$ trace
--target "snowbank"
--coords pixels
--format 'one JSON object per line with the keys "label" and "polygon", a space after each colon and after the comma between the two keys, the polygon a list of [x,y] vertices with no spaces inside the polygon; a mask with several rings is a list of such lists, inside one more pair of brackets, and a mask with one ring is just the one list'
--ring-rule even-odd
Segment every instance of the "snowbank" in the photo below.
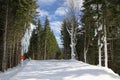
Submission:
{"label": "snowbank", "polygon": [[28,59],[24,61],[23,64],[24,66],[21,67],[20,63],[18,66],[11,69],[11,68],[4,72],[5,73],[1,72],[0,73],[0,80],[8,80],[12,77],[18,73],[25,67],[29,60]]}

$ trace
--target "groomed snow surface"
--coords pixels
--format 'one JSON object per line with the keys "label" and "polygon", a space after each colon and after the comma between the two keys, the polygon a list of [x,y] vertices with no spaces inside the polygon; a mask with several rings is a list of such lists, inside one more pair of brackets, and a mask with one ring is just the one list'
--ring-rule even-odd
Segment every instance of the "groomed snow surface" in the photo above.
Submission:
{"label": "groomed snow surface", "polygon": [[80,61],[70,60],[32,60],[28,61],[23,62],[25,63],[24,66],[20,67],[20,66],[17,67],[7,71],[4,73],[0,73],[0,80],[120,80],[120,77],[116,74],[110,69],[104,68],[105,67],[100,67],[84,63]]}

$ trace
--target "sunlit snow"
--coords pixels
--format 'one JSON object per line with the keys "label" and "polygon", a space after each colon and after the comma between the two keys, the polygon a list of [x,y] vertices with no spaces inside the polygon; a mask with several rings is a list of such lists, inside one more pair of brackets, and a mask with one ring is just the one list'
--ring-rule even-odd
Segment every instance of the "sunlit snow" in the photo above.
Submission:
{"label": "sunlit snow", "polygon": [[[21,68],[18,66],[18,67],[13,69],[13,70],[5,72],[6,73],[1,73],[0,76],[0,80],[120,80],[120,77],[116,74],[110,69],[104,68],[105,67],[100,67],[84,63],[83,62],[74,60],[75,61],[69,60],[32,60],[30,61],[25,65]],[[17,72],[16,70],[17,68]]]}

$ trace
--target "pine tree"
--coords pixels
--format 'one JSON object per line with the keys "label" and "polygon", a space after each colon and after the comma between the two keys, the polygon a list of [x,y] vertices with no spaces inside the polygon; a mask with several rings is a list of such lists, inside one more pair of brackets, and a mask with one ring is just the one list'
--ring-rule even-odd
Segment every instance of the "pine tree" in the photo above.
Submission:
{"label": "pine tree", "polygon": [[43,55],[44,51],[43,52],[44,44],[44,29],[42,27],[41,22],[42,21],[38,20],[38,28],[37,26],[38,32],[37,30],[38,34],[38,54],[37,52],[38,56],[38,59],[43,59]]}
{"label": "pine tree", "polygon": [[[4,61],[4,65],[3,63],[2,65],[2,61],[0,61],[1,67],[3,66],[3,69],[2,68],[0,70],[6,70],[8,68],[16,66],[19,62],[19,60],[18,56],[20,56],[20,46],[21,48],[20,43],[21,39],[24,34],[22,33],[24,33],[24,29],[29,26],[29,22],[33,19],[36,11],[37,5],[36,7],[36,2],[33,0],[30,1],[26,0],[17,0],[19,1],[11,0],[1,0],[0,3],[1,4],[0,11],[1,9],[0,16],[0,21],[1,25],[0,30],[2,30],[0,36],[0,40],[2,40],[1,43],[0,44],[1,48],[0,53],[1,53],[1,57],[3,56],[3,52],[5,54],[3,58],[0,58]],[[6,46],[3,46],[2,42],[3,40],[4,37],[4,43],[5,41],[4,45]],[[5,22],[7,26],[5,29]],[[2,31],[5,31],[5,34],[2,32]],[[6,21],[7,19],[7,23]],[[4,36],[2,35],[4,34]],[[8,6],[10,7],[7,7]],[[21,12],[23,13],[20,13]]]}
{"label": "pine tree", "polygon": [[59,55],[57,53],[59,52],[59,48],[55,37],[52,31],[51,31],[48,18],[46,17],[45,23],[45,27],[43,28],[41,25],[41,24],[40,20],[38,20],[36,29],[34,30],[31,38],[29,49],[28,56],[29,56],[33,59],[35,59],[39,60],[39,59],[43,60],[44,58],[44,60],[49,59],[55,59],[56,58],[56,54],[58,58],[60,56],[60,52]]}
{"label": "pine tree", "polygon": [[48,17],[46,17],[44,29],[45,40],[44,45],[44,60],[48,58],[47,57],[48,45],[47,47],[49,37],[50,27]]}
{"label": "pine tree", "polygon": [[55,58],[56,54],[59,49],[57,42],[54,35],[53,36],[53,31],[52,33],[50,27],[48,17],[46,17],[44,31],[44,36],[45,36],[44,40],[45,38],[44,43],[44,51],[45,49],[44,54],[44,59],[46,59]]}

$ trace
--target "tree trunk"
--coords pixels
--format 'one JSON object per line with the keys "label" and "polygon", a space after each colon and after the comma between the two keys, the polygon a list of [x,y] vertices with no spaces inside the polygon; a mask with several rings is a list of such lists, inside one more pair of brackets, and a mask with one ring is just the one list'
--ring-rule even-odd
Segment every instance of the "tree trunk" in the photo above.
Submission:
{"label": "tree trunk", "polygon": [[104,25],[104,47],[105,59],[105,67],[108,67],[108,60],[107,47],[107,34],[106,29],[106,25]]}
{"label": "tree trunk", "polygon": [[47,40],[45,38],[45,47],[44,56],[44,60],[46,60],[47,48]]}
{"label": "tree trunk", "polygon": [[9,63],[10,69],[12,66],[12,62],[11,61],[12,55],[11,57],[12,53],[12,45],[10,45],[10,50],[9,55],[10,53],[9,58]]}
{"label": "tree trunk", "polygon": [[74,36],[74,30],[72,25],[71,39],[71,46],[70,44],[71,50],[71,59],[75,60],[75,49]]}
{"label": "tree trunk", "polygon": [[86,29],[85,31],[85,36],[84,40],[85,38],[84,43],[84,60],[86,64]]}
{"label": "tree trunk", "polygon": [[4,35],[3,41],[4,41],[3,47],[4,45],[3,53],[2,66],[2,71],[5,71],[6,70],[6,66],[7,62],[6,62],[7,50],[6,52],[7,46],[7,32],[8,20],[8,4],[7,2],[6,9],[6,15],[5,19],[6,17],[5,22]]}
{"label": "tree trunk", "polygon": [[11,62],[13,64],[11,64],[13,68],[14,64],[14,58],[15,46],[15,41],[13,39],[13,45],[11,57]]}
{"label": "tree trunk", "polygon": [[99,66],[103,65],[102,64],[101,61],[101,44],[100,37],[101,39],[100,34],[99,32],[98,37],[98,49],[99,53],[98,51],[99,55]]}
{"label": "tree trunk", "polygon": [[[98,48],[99,60],[99,65],[100,67],[102,65],[101,61],[102,63],[101,58],[101,47],[102,49],[101,44],[101,31],[98,30],[100,27],[98,19],[96,24],[97,24],[98,39]],[[99,16],[99,12],[100,8],[99,10],[99,4],[97,2],[97,17]]]}
{"label": "tree trunk", "polygon": [[18,59],[19,49],[19,38],[17,38],[16,48],[16,52],[15,61],[15,65],[19,64],[18,63]]}
{"label": "tree trunk", "polygon": [[87,62],[87,54],[90,42],[90,39],[88,37],[88,43],[87,41],[86,37],[87,38],[86,30],[85,29],[85,34],[84,47],[84,60],[86,64]]}

